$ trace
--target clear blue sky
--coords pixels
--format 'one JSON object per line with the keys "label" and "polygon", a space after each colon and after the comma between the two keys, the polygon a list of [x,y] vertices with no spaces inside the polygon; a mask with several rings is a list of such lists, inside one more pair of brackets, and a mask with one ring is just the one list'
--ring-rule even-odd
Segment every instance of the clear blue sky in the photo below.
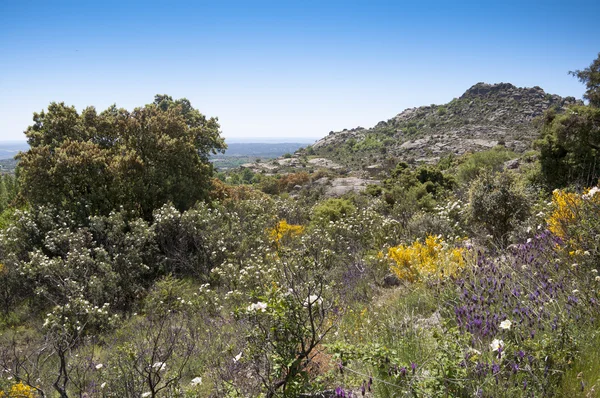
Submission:
{"label": "clear blue sky", "polygon": [[224,135],[228,140],[257,138],[284,139],[318,139],[330,131],[359,126],[369,127],[409,107],[447,102],[478,82],[510,82],[519,86],[540,86],[548,92],[581,97],[584,87],[566,72],[587,67],[600,51],[600,1],[405,1],[204,1],[76,1],[49,1],[5,0],[0,2],[0,140],[24,139],[23,131],[31,122],[32,112],[46,108],[51,101],[63,101],[80,109],[90,104],[101,110],[114,103],[128,109],[151,102],[157,92],[187,98],[204,114],[219,117]]}

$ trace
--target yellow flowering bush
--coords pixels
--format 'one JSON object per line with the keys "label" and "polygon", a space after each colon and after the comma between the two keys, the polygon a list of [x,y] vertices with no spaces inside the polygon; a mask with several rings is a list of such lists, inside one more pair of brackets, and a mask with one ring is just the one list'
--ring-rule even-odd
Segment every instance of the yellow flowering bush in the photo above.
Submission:
{"label": "yellow flowering bush", "polygon": [[35,398],[36,394],[35,395],[35,390],[31,387],[26,385],[21,382],[13,384],[7,394],[0,390],[0,398]]}
{"label": "yellow flowering bush", "polygon": [[586,226],[591,219],[597,218],[600,212],[600,189],[596,187],[586,189],[582,195],[561,190],[554,190],[552,200],[552,212],[546,220],[549,229],[553,234],[576,247],[580,246],[571,240],[578,234],[569,233],[572,228],[581,228]]}
{"label": "yellow flowering bush", "polygon": [[300,225],[288,224],[286,220],[280,220],[278,224],[274,228],[269,231],[269,237],[275,244],[278,247],[284,239],[296,237],[302,234],[304,230],[304,227]]}
{"label": "yellow flowering bush", "polygon": [[455,275],[458,271],[464,267],[464,257],[465,249],[450,246],[445,242],[441,236],[433,236],[429,235],[423,244],[418,240],[410,245],[399,245],[388,249],[388,257],[396,263],[391,266],[391,270],[402,280],[413,282],[431,277],[442,278]]}
{"label": "yellow flowering bush", "polygon": [[581,198],[578,194],[568,192],[561,190],[554,190],[552,198],[553,211],[546,221],[548,225],[548,229],[556,236],[565,239],[568,235],[567,230],[568,226],[573,225],[579,217],[578,213],[581,203]]}

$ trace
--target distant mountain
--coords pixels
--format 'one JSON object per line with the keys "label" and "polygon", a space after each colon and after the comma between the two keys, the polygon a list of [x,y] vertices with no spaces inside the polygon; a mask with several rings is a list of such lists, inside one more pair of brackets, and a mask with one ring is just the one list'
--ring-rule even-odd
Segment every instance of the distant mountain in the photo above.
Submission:
{"label": "distant mountain", "polygon": [[228,147],[224,155],[220,154],[212,157],[216,158],[238,156],[248,156],[270,158],[275,158],[283,155],[287,153],[293,153],[300,148],[306,146],[306,143],[227,143]]}
{"label": "distant mountain", "polygon": [[226,141],[228,148],[224,154],[219,154],[211,156],[211,161],[217,170],[222,170],[235,168],[248,163],[254,164],[257,161],[277,158],[288,154],[292,154],[301,148],[307,145],[306,143],[270,143],[262,142],[236,143],[238,142],[231,143]]}
{"label": "distant mountain", "polygon": [[29,147],[26,141],[0,141],[0,159],[11,159],[20,151],[28,151]]}
{"label": "distant mountain", "polygon": [[582,102],[572,97],[563,98],[557,95],[547,94],[540,87],[520,88],[508,83],[491,84],[479,83],[471,87],[461,96],[444,105],[434,105],[408,109],[388,120],[368,129],[360,127],[331,133],[314,144],[306,152],[320,157],[327,158],[354,169],[367,167],[390,157],[432,163],[441,157],[450,153],[459,155],[471,151],[483,150],[501,144],[514,151],[521,152],[529,148],[532,142],[538,136],[538,130],[533,121],[551,107],[556,107],[559,111],[570,105]]}

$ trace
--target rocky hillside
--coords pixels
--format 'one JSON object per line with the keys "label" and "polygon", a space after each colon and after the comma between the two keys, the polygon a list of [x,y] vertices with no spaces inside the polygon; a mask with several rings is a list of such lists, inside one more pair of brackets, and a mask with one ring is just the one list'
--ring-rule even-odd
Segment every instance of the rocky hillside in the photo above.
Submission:
{"label": "rocky hillside", "polygon": [[528,149],[537,135],[537,129],[533,121],[551,107],[562,109],[579,101],[572,97],[563,98],[559,96],[546,93],[540,87],[520,88],[508,83],[491,84],[479,83],[470,88],[461,96],[444,105],[434,105],[408,109],[387,121],[382,121],[372,128],[367,129],[360,127],[354,129],[331,133],[308,148],[306,154],[330,159],[352,169],[376,168],[384,159],[397,158],[406,160],[431,163],[435,162],[441,157],[450,153],[460,155],[470,151],[476,151],[493,147],[500,144],[519,153]]}

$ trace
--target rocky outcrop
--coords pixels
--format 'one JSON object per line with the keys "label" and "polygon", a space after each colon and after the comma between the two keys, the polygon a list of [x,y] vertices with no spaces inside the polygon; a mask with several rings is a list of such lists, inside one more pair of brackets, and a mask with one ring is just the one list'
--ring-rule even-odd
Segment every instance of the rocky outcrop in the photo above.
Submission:
{"label": "rocky outcrop", "polygon": [[369,165],[383,162],[386,158],[395,157],[404,160],[433,163],[448,154],[460,155],[467,152],[485,150],[501,144],[517,152],[522,152],[528,149],[539,133],[534,121],[548,109],[554,107],[560,112],[568,106],[582,102],[572,97],[565,98],[544,92],[540,87],[520,88],[508,83],[489,84],[477,83],[459,97],[444,105],[434,105],[407,109],[387,121],[382,121],[371,129],[359,128],[332,133],[315,143],[312,147],[319,157],[329,159],[340,165],[354,169],[366,170]]}

